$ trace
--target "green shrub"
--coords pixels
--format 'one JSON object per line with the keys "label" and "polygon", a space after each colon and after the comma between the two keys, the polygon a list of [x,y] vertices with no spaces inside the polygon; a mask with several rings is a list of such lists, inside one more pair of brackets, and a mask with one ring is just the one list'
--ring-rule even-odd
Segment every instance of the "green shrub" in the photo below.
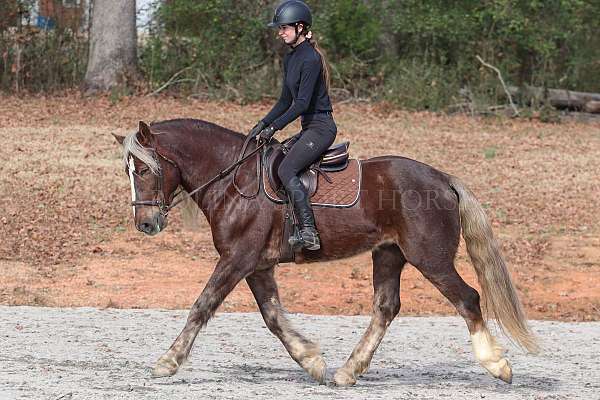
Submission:
{"label": "green shrub", "polygon": [[83,79],[87,62],[87,52],[88,44],[86,39],[78,36],[69,31],[39,31],[31,29],[25,29],[16,32],[6,31],[0,34],[0,66],[0,90],[26,90],[36,92],[59,90],[77,87]]}
{"label": "green shrub", "polygon": [[[504,92],[495,73],[477,62],[477,55],[500,70],[508,85],[528,85],[600,92],[600,46],[597,39],[600,16],[600,0],[400,0],[308,0],[314,15],[314,32],[331,65],[333,93],[387,100],[410,109],[444,110],[467,101],[476,109],[486,110],[490,106],[506,102]],[[277,2],[273,0],[172,0],[167,2],[156,0],[159,5],[148,34],[139,45],[140,67],[149,92],[158,90],[197,96],[250,101],[278,95],[281,82],[281,60],[287,49],[267,26]],[[39,32],[29,29],[7,28],[15,22],[17,5],[25,6],[32,0],[0,1],[0,89],[46,91],[78,86],[83,78],[87,59],[87,38],[64,31]]]}
{"label": "green shrub", "polygon": [[227,98],[242,98],[259,99],[268,89],[264,79],[257,79],[256,74],[260,75],[265,65],[271,65],[273,54],[269,54],[264,44],[266,33],[266,23],[270,10],[264,1],[238,0],[208,0],[200,2],[189,0],[178,0],[162,4],[156,16],[157,21],[151,34],[141,51],[142,69],[152,88],[159,87],[180,71],[185,70],[177,79],[181,84],[176,89],[193,94],[200,92],[205,95],[216,93]]}
{"label": "green shrub", "polygon": [[381,97],[404,108],[416,110],[442,110],[460,101],[458,97],[460,88],[458,81],[452,70],[447,70],[434,63],[425,63],[418,59],[400,61],[387,73]]}

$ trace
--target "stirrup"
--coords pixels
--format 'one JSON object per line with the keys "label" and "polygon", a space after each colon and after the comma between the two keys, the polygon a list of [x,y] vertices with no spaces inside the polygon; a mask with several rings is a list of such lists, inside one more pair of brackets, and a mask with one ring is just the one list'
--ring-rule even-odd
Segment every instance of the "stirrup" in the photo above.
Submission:
{"label": "stirrup", "polygon": [[315,228],[303,228],[299,231],[296,229],[293,235],[287,240],[294,250],[303,248],[312,251],[320,249],[320,241],[318,233]]}

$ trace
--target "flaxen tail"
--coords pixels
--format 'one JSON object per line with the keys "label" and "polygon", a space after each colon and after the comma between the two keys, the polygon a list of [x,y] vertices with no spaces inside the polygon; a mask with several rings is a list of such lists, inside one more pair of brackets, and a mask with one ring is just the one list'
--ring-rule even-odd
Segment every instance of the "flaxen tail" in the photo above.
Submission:
{"label": "flaxen tail", "polygon": [[485,318],[494,318],[505,333],[530,352],[538,353],[539,349],[536,338],[529,328],[520,302],[490,225],[482,207],[471,191],[457,177],[451,177],[450,184],[457,194],[459,199],[459,210],[463,235],[467,249],[477,275],[482,291],[482,307]]}

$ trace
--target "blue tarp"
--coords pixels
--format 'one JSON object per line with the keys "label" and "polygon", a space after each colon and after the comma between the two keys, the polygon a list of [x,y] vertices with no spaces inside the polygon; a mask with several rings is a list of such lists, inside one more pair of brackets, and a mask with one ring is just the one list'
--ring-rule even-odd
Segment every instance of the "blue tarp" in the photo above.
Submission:
{"label": "blue tarp", "polygon": [[48,30],[54,29],[55,27],[55,22],[52,18],[38,15],[36,21],[36,26],[41,29]]}

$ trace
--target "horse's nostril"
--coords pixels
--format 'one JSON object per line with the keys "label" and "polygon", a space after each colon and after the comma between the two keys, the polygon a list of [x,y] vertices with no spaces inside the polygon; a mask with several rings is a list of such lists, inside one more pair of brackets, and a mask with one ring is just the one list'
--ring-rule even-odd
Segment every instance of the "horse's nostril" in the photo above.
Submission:
{"label": "horse's nostril", "polygon": [[152,232],[152,226],[150,223],[144,222],[145,223],[141,223],[139,227],[140,230],[145,233],[149,233]]}

